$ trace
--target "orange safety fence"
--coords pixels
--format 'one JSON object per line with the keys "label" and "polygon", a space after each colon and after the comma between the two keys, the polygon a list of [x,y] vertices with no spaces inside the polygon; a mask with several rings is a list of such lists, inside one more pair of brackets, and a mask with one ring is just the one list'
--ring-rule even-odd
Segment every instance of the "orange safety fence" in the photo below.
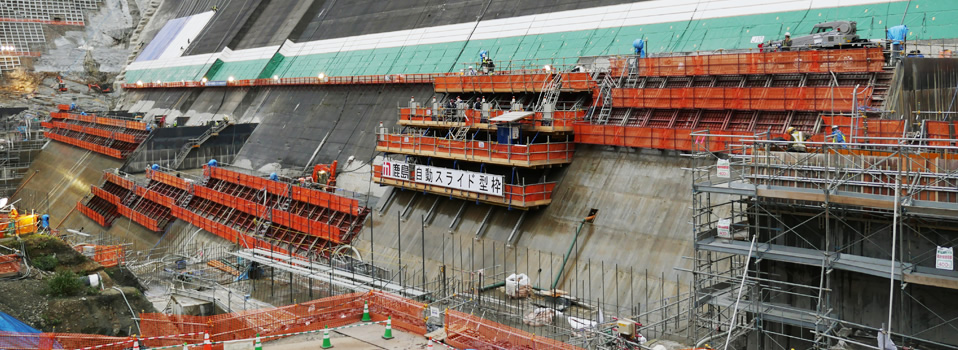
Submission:
{"label": "orange safety fence", "polygon": [[940,139],[943,141],[929,141],[927,145],[934,146],[956,146],[955,140],[958,139],[958,122],[938,121],[925,121],[927,138],[932,139]]}
{"label": "orange safety fence", "polygon": [[138,143],[143,141],[146,137],[146,135],[139,135],[105,130],[93,127],[88,127],[80,125],[61,122],[53,122],[48,126],[44,125],[44,127],[50,127],[64,129],[106,138],[132,143]]}
{"label": "orange safety fence", "polygon": [[477,200],[519,207],[528,207],[545,205],[551,202],[552,196],[556,183],[552,182],[526,185],[505,185],[503,191],[504,197],[499,197],[482,193],[466,191],[447,187],[438,186],[428,183],[421,183],[382,177],[382,165],[373,165],[373,180],[377,183],[418,190],[423,190],[438,194],[452,196],[472,200]]}
{"label": "orange safety fence", "polygon": [[[865,48],[861,49],[831,50],[819,50],[780,52],[747,53],[665,57],[638,58],[638,75],[643,76],[674,76],[772,74],[867,72],[882,72],[884,63],[882,48]],[[612,76],[622,76],[629,67],[629,58],[610,58]]]}
{"label": "orange safety fence", "polygon": [[0,332],[0,348],[7,350],[36,350],[59,349],[78,349],[96,346],[98,350],[122,350],[132,348],[132,338],[128,337],[116,337],[88,334],[60,333],[28,333]]}
{"label": "orange safety fence", "polygon": [[561,142],[539,143],[527,145],[511,145],[488,141],[460,141],[437,137],[400,134],[379,134],[377,144],[378,151],[428,156],[512,165],[525,165],[529,166],[566,163],[571,162],[574,150],[574,142]]}
{"label": "orange safety fence", "polygon": [[[828,116],[822,115],[825,125],[835,125],[849,138],[849,142],[862,143],[885,144],[897,144],[899,139],[903,137],[903,133],[905,129],[905,121],[901,120],[879,119],[864,118],[864,117],[855,118],[848,116]],[[860,140],[856,138],[865,138]]]}
{"label": "orange safety fence", "polygon": [[121,245],[111,245],[107,246],[103,245],[87,244],[80,244],[72,247],[78,252],[85,254],[92,254],[91,259],[105,267],[112,267],[117,266],[121,263],[125,262],[125,251]]}
{"label": "orange safety fence", "polygon": [[221,168],[204,165],[204,175],[217,179],[258,190],[266,189],[269,193],[283,197],[291,195],[293,200],[307,203],[336,211],[348,213],[352,215],[359,215],[361,210],[358,200],[341,196],[330,192],[296,186],[288,183],[275,181],[260,177],[232,171]]}
{"label": "orange safety fence", "polygon": [[81,201],[79,201],[76,206],[77,210],[78,210],[83,214],[96,222],[101,226],[106,227],[110,227],[111,223],[106,217],[87,206]]}
{"label": "orange safety fence", "polygon": [[454,310],[446,310],[445,319],[446,343],[457,348],[492,349],[513,350],[517,349],[556,350],[572,350],[581,348],[555,340],[544,337],[537,337],[533,334],[506,326],[495,322]]}
{"label": "orange safety fence", "polygon": [[159,221],[155,219],[149,217],[137,211],[132,209],[125,205],[120,204],[116,206],[119,214],[128,218],[150,230],[157,232],[162,232],[164,228],[159,226]]}
{"label": "orange safety fence", "polygon": [[147,167],[146,172],[146,178],[155,181],[169,185],[173,187],[185,190],[189,189],[189,183],[186,179],[179,177],[160,171],[155,171]]}
{"label": "orange safety fence", "polygon": [[[400,121],[406,121],[417,122],[425,126],[457,126],[461,125],[470,126],[486,123],[490,123],[488,120],[482,121],[481,111],[473,109],[468,109],[464,110],[465,118],[461,121],[454,121],[453,116],[456,109],[440,108],[438,114],[434,114],[432,108],[419,108],[415,109],[407,108],[400,108]],[[531,116],[518,121],[522,124],[536,126],[566,127],[571,128],[575,121],[585,118],[586,110],[563,110],[552,112],[552,119],[545,119],[543,112],[536,112]],[[503,114],[511,112],[506,110],[491,110],[488,118],[494,118]]]}
{"label": "orange safety fence", "polygon": [[[757,87],[749,88],[715,87],[696,87],[694,88],[658,88],[648,89],[626,88],[612,90],[613,107],[651,108],[660,109],[693,109],[738,110],[805,111],[825,111],[850,112],[855,105],[852,97],[855,87]],[[870,99],[859,99],[858,106],[867,106]],[[871,88],[867,88],[864,96],[871,96]]]}
{"label": "orange safety fence", "polygon": [[99,124],[109,126],[121,127],[134,130],[145,131],[147,126],[145,122],[121,119],[99,116],[92,114],[85,115],[62,112],[59,113],[55,112],[50,114],[53,119],[62,119],[73,120],[95,124]]}
{"label": "orange safety fence", "polygon": [[119,159],[123,159],[125,156],[121,151],[103,146],[62,135],[51,132],[45,131],[44,136],[50,139],[68,144]]}
{"label": "orange safety fence", "polygon": [[135,185],[133,181],[125,178],[113,173],[109,172],[105,172],[104,177],[106,181],[111,182],[123,188],[128,190],[132,190]]}

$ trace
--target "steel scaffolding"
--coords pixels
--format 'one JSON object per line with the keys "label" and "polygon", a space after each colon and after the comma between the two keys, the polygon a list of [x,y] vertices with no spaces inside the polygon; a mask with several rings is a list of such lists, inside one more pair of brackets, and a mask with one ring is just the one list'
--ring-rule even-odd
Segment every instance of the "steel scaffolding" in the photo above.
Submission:
{"label": "steel scaffolding", "polygon": [[[955,349],[958,309],[931,306],[926,298],[941,298],[958,289],[958,273],[936,267],[936,248],[953,246],[958,240],[958,231],[953,228],[958,218],[958,147],[941,145],[929,139],[855,137],[854,143],[804,142],[806,152],[788,152],[790,142],[772,140],[768,133],[731,139],[725,152],[700,151],[689,155],[697,160],[692,183],[694,258],[693,278],[694,302],[692,319],[694,338],[724,350],[729,343],[760,349],[825,348],[848,345],[876,349],[878,332],[889,329],[895,344],[925,348]],[[734,138],[702,131],[693,133],[703,146],[715,138]]]}

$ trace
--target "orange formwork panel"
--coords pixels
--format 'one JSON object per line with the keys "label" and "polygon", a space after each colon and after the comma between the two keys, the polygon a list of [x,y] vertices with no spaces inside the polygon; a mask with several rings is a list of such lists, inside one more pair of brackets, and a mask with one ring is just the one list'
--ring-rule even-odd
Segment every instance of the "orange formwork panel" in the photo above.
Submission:
{"label": "orange formwork panel", "polygon": [[247,235],[221,223],[217,222],[195,213],[185,208],[174,206],[171,210],[172,215],[189,223],[194,226],[198,227],[237,244],[245,248],[257,248],[274,251],[278,254],[284,254],[289,255],[288,251],[282,248],[277,247],[269,243]]}
{"label": "orange formwork panel", "polygon": [[[604,145],[669,150],[692,151],[706,150],[719,152],[728,149],[728,145],[735,138],[696,138],[691,135],[692,129],[672,128],[659,128],[606,125],[597,125],[578,122],[575,126],[576,143]],[[710,131],[711,134],[736,135],[746,136],[751,134],[746,132],[730,131]]]}
{"label": "orange formwork panel", "polygon": [[958,123],[945,121],[925,121],[926,133],[928,138],[933,139],[939,139],[943,141],[930,141],[927,143],[931,146],[956,146],[955,139],[958,139]]}
{"label": "orange formwork panel", "polygon": [[[676,76],[721,75],[771,74],[870,72],[879,72],[883,70],[884,58],[881,48],[863,48],[861,49],[793,51],[787,52],[764,52],[706,55],[642,58],[638,59],[638,72],[640,76]],[[627,72],[629,58],[610,58],[612,76],[620,76]]]}
{"label": "orange formwork panel", "polygon": [[380,134],[377,143],[377,151],[437,157],[450,159],[518,166],[535,166],[555,164],[562,164],[571,162],[575,145],[571,142],[540,143],[528,145],[510,145],[487,141],[459,141],[436,137],[401,134]]}
{"label": "orange formwork panel", "polygon": [[121,204],[117,206],[117,209],[120,214],[130,219],[144,227],[151,230],[155,232],[162,232],[163,228],[159,227],[158,221],[143,214],[126,206]]}
{"label": "orange formwork panel", "polygon": [[578,347],[545,337],[539,336],[472,315],[452,310],[446,310],[444,319],[446,334],[445,343],[457,348],[494,349],[510,350],[515,349],[560,350],[570,350],[583,349]]}
{"label": "orange formwork panel", "polygon": [[135,189],[135,194],[149,200],[168,208],[171,208],[176,205],[175,199],[169,196],[163,195],[157,192],[141,186],[137,186]]}
{"label": "orange formwork panel", "polygon": [[155,181],[180,189],[184,190],[188,190],[189,186],[189,182],[185,179],[163,172],[159,171],[155,171],[147,167],[146,172],[146,178]]}
{"label": "orange formwork panel", "polygon": [[107,221],[105,217],[99,213],[85,205],[82,201],[79,201],[76,206],[77,210],[82,214],[93,220],[103,227],[109,227],[111,223]]}
{"label": "orange formwork panel", "polygon": [[119,159],[125,158],[121,151],[92,143],[76,139],[66,136],[47,131],[45,131],[43,136],[56,141],[66,143],[77,147],[85,149]]}
{"label": "orange formwork panel", "polygon": [[216,179],[259,190],[265,189],[272,194],[284,197],[292,195],[293,200],[300,201],[341,212],[348,213],[352,215],[359,215],[361,209],[357,199],[349,198],[332,193],[309,188],[305,188],[286,183],[275,181],[260,177],[232,171],[217,167],[210,167],[204,164],[204,174]]}
{"label": "orange formwork panel", "polygon": [[120,132],[104,130],[97,128],[55,121],[51,123],[51,127],[75,131],[96,136],[132,143],[137,143],[142,142],[146,135],[138,135]]}
{"label": "orange formwork panel", "polygon": [[[694,88],[657,88],[647,89],[625,88],[612,90],[613,107],[667,109],[751,110],[786,111],[825,111],[850,112],[855,105],[852,96],[855,87],[777,87],[765,88],[698,87]],[[859,99],[857,106],[868,106],[869,99]],[[864,96],[870,96],[871,92],[869,87]]]}
{"label": "orange formwork panel", "polygon": [[[848,137],[850,142],[882,144],[897,144],[905,129],[905,121],[901,120],[879,119],[865,118],[863,117],[853,118],[849,116],[822,116],[825,125],[836,125]],[[866,138],[858,141],[857,138]]]}
{"label": "orange formwork panel", "polygon": [[[436,92],[455,93],[464,93],[468,92],[485,93],[507,93],[530,92],[541,92],[553,78],[553,74],[543,73],[539,74],[508,74],[486,75],[453,75],[436,77],[434,84]],[[579,77],[574,75],[570,80]]]}

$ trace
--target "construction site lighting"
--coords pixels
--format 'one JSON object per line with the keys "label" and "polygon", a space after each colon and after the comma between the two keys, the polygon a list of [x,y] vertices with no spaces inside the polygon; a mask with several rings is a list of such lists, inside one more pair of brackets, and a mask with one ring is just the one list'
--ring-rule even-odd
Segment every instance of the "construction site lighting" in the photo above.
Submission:
{"label": "construction site lighting", "polygon": [[550,72],[552,68],[551,65],[547,64],[544,66],[544,70],[548,72],[549,70]]}
{"label": "construction site lighting", "polygon": [[318,78],[320,81],[324,81],[326,77],[325,73],[322,73],[322,72],[318,74]]}
{"label": "construction site lighting", "polygon": [[232,82],[236,79],[232,76],[229,76],[227,80],[228,82]]}
{"label": "construction site lighting", "polygon": [[278,75],[274,75],[273,78],[275,80],[279,80],[279,79]]}
{"label": "construction site lighting", "polygon": [[206,77],[203,77],[201,80],[201,82],[205,84],[208,80]]}
{"label": "construction site lighting", "polygon": [[143,84],[143,82],[138,80],[136,83],[138,86],[142,86]]}

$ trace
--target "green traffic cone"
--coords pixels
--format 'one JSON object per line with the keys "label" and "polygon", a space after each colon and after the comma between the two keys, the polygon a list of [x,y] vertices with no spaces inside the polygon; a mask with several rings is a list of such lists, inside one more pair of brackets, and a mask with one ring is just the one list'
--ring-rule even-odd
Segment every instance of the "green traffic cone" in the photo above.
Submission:
{"label": "green traffic cone", "polygon": [[364,301],[364,306],[363,313],[361,321],[364,322],[368,322],[372,321],[371,317],[369,313],[368,301]]}
{"label": "green traffic cone", "polygon": [[325,328],[324,332],[323,341],[321,348],[324,349],[328,349],[333,347],[330,340],[328,326],[328,324]]}
{"label": "green traffic cone", "polygon": [[262,346],[260,336],[257,332],[254,344],[254,349],[257,350],[262,350]]}
{"label": "green traffic cone", "polygon": [[391,316],[387,318],[387,324],[386,322],[385,332],[382,338],[387,340],[392,339],[394,338],[392,334],[391,321]]}

